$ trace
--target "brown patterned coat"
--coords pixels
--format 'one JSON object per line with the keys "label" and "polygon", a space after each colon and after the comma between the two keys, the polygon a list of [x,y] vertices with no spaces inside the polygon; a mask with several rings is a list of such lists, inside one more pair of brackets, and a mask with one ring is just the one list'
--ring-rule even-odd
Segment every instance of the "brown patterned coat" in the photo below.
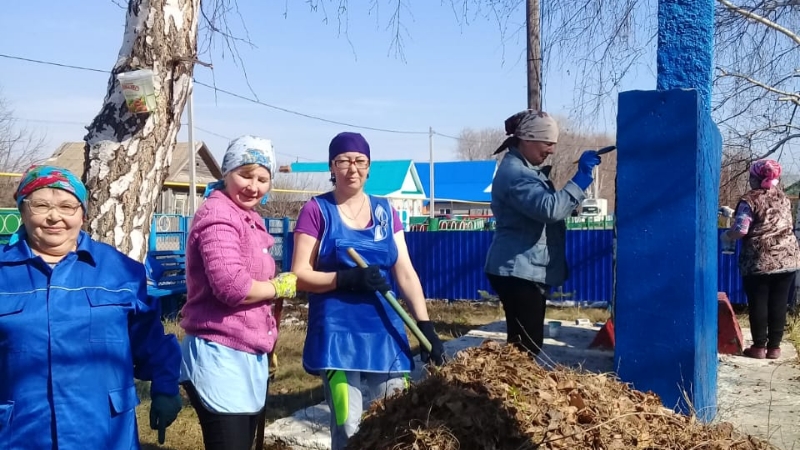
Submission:
{"label": "brown patterned coat", "polygon": [[742,275],[765,274],[793,271],[800,268],[800,247],[793,231],[793,224],[790,201],[779,188],[764,189],[760,188],[753,190],[742,196],[740,201],[746,202],[751,208],[753,215],[753,220],[747,233],[743,238],[739,261],[739,267]]}

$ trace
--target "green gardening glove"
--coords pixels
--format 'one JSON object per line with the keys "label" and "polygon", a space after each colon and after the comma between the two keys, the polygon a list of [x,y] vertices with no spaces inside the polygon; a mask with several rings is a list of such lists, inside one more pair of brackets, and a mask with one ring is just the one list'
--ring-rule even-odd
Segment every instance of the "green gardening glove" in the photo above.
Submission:
{"label": "green gardening glove", "polygon": [[151,429],[158,430],[158,440],[159,444],[164,444],[165,440],[165,434],[166,428],[172,424],[175,420],[182,407],[182,400],[180,395],[170,396],[156,394],[152,396],[150,414],[150,425]]}

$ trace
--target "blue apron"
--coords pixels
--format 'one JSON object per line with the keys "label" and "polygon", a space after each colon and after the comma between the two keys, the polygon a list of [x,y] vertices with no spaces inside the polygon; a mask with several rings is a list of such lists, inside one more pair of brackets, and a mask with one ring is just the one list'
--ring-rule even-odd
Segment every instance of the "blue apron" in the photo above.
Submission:
{"label": "blue apron", "polygon": [[[377,293],[354,293],[335,290],[324,293],[309,295],[309,310],[308,329],[303,352],[303,368],[310,374],[318,375],[322,370],[339,370],[386,373],[410,372],[413,368],[412,355],[402,319],[383,296]],[[393,218],[390,204],[385,198],[369,197],[372,210],[372,226],[362,230],[352,229],[341,221],[332,192],[311,199],[318,203],[321,211],[324,229],[320,242],[315,271],[329,272],[357,266],[347,253],[349,247],[354,248],[369,265],[379,265],[384,275],[391,284],[391,270],[397,259],[398,253],[393,234]]]}

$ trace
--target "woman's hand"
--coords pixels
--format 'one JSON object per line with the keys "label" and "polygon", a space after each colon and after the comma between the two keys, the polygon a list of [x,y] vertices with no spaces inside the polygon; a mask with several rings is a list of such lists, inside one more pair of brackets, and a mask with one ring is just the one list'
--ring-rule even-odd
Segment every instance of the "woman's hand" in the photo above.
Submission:
{"label": "woman's hand", "polygon": [[381,273],[379,266],[374,265],[364,268],[358,267],[340,270],[336,272],[336,288],[345,291],[372,292],[377,291],[383,293],[391,290],[391,287]]}
{"label": "woman's hand", "polygon": [[297,276],[291,272],[285,272],[278,275],[269,282],[274,286],[275,292],[274,298],[292,298],[296,297],[297,291]]}

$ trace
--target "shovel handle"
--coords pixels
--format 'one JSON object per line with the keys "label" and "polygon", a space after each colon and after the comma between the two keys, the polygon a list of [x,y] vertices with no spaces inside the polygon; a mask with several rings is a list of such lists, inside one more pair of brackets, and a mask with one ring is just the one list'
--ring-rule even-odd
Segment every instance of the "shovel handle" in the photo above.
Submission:
{"label": "shovel handle", "polygon": [[[404,322],[409,328],[420,343],[428,352],[432,352],[432,346],[428,339],[424,335],[418,327],[416,323],[399,304],[390,290],[385,292],[380,292],[387,300],[400,316]],[[368,266],[361,256],[360,256],[353,247],[347,249],[348,254],[359,267],[363,268],[367,268]]]}

